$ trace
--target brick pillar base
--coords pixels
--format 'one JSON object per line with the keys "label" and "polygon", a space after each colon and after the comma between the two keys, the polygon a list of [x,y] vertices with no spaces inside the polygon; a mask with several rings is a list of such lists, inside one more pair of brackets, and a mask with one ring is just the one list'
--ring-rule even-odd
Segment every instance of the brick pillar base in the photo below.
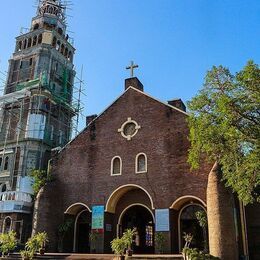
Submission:
{"label": "brick pillar base", "polygon": [[236,238],[236,234],[234,216],[234,205],[233,196],[229,189],[225,187],[223,182],[221,182],[221,171],[219,166],[216,162],[210,173],[208,178],[207,195],[207,213],[208,217],[209,239],[209,243],[210,253],[214,256],[219,257],[223,260],[238,260],[238,248]]}

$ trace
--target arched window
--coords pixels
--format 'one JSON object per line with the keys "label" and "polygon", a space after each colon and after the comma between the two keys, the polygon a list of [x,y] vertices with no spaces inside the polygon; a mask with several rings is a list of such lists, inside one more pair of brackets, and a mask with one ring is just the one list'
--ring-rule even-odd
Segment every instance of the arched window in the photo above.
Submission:
{"label": "arched window", "polygon": [[120,157],[118,156],[116,156],[112,158],[111,163],[111,175],[121,175],[122,173],[122,161]]}
{"label": "arched window", "polygon": [[73,52],[69,51],[68,55],[68,59],[71,63],[72,61],[72,57],[73,59],[72,53]]}
{"label": "arched window", "polygon": [[61,48],[61,54],[64,54],[64,45],[62,43]]}
{"label": "arched window", "polygon": [[54,10],[54,14],[57,15],[58,15],[58,9],[56,7]]}
{"label": "arched window", "polygon": [[37,36],[34,36],[33,38],[33,42],[32,44],[34,47],[37,43]]}
{"label": "arched window", "polygon": [[68,53],[68,48],[65,48],[64,56],[67,57]]}
{"label": "arched window", "polygon": [[4,158],[0,157],[0,171],[1,171],[3,159]]}
{"label": "arched window", "polygon": [[7,190],[6,185],[7,184],[3,184],[1,188],[1,192],[5,192]]}
{"label": "arched window", "polygon": [[33,28],[33,30],[35,30],[39,28],[39,24],[37,23],[36,23]]}
{"label": "arched window", "polygon": [[30,37],[28,40],[27,48],[30,48],[32,44],[32,39]]}
{"label": "arched window", "polygon": [[26,38],[23,42],[23,49],[26,49],[27,47],[27,40]]}
{"label": "arched window", "polygon": [[54,11],[53,7],[49,7],[49,10],[48,10],[51,15],[52,13],[53,15]]}
{"label": "arched window", "polygon": [[56,62],[54,66],[54,72],[57,73],[58,69],[58,62]]}
{"label": "arched window", "polygon": [[56,50],[59,51],[60,50],[60,46],[61,44],[59,40],[57,41]]}
{"label": "arched window", "polygon": [[4,170],[8,170],[9,166],[9,157],[7,156],[5,157],[4,166]]}
{"label": "arched window", "polygon": [[12,221],[11,216],[10,218],[9,216],[5,218],[3,224],[3,233],[7,233],[11,231],[11,227]]}
{"label": "arched window", "polygon": [[55,47],[56,47],[57,39],[56,37],[53,37],[52,46]]}
{"label": "arched window", "polygon": [[60,28],[58,28],[58,32],[61,36],[63,34],[63,30]]}
{"label": "arched window", "polygon": [[138,155],[137,153],[135,165],[136,171],[136,173],[142,173],[147,172],[147,158],[146,154],[142,153],[139,153]]}
{"label": "arched window", "polygon": [[41,33],[38,37],[38,44],[41,44],[42,42],[42,35]]}
{"label": "arched window", "polygon": [[21,51],[22,47],[22,41],[19,41],[17,45],[17,51]]}

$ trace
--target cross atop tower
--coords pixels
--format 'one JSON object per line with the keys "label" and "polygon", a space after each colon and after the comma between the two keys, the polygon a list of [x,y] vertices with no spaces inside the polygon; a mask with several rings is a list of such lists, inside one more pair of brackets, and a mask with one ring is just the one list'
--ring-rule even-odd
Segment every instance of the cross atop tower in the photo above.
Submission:
{"label": "cross atop tower", "polygon": [[126,67],[126,69],[130,69],[130,73],[131,77],[134,77],[134,69],[139,67],[136,63],[135,65],[133,61],[131,61],[131,65]]}

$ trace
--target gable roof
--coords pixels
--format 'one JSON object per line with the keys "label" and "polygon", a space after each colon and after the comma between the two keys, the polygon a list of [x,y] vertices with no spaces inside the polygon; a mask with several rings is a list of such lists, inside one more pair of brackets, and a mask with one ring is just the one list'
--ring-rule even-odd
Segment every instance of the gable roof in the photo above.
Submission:
{"label": "gable roof", "polygon": [[151,96],[146,93],[131,86],[130,86],[118,97],[108,106],[96,117],[90,122],[89,122],[87,126],[85,127],[73,138],[64,146],[62,147],[58,153],[59,153],[63,150],[71,143],[81,134],[87,129],[90,124],[99,118],[112,106],[127,92],[131,90],[132,90],[136,91],[149,98],[157,102],[181,113],[186,115],[190,115],[188,113],[182,110],[167,103],[159,100]]}

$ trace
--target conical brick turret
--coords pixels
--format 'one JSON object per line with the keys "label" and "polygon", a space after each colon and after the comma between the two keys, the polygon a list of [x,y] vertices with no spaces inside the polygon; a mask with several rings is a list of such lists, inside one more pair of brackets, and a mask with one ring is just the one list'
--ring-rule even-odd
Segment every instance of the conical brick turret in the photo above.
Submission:
{"label": "conical brick turret", "polygon": [[238,260],[238,250],[236,238],[236,231],[234,217],[234,203],[233,196],[229,189],[226,188],[224,184],[221,180],[221,170],[219,164],[215,163],[210,173],[208,178],[207,195],[207,208],[208,218],[209,238],[209,242],[210,254],[221,258],[221,260]]}

